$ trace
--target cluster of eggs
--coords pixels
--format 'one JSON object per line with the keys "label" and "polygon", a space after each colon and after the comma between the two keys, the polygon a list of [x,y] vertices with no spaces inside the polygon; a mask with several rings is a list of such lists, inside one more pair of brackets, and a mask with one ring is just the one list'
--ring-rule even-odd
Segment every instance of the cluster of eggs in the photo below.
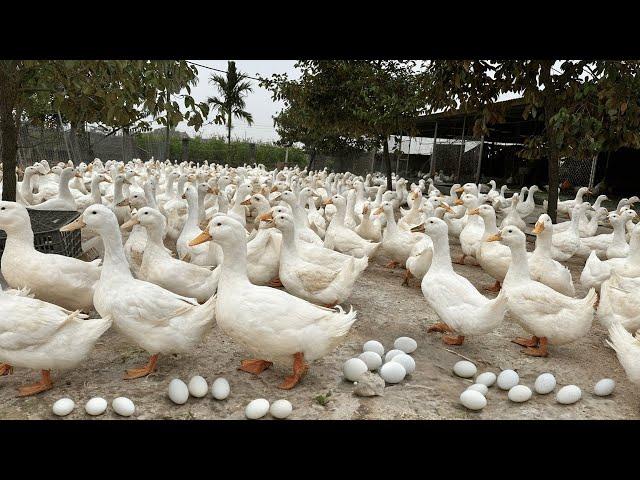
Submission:
{"label": "cluster of eggs", "polygon": [[[169,383],[168,390],[168,395],[171,401],[179,405],[185,404],[190,395],[196,398],[201,398],[205,396],[209,390],[207,382],[202,376],[196,375],[190,379],[188,385],[181,380],[176,378]],[[213,383],[211,387],[211,393],[214,398],[218,400],[224,400],[230,395],[230,386],[227,380],[223,378],[217,378]]]}
{"label": "cluster of eggs", "polygon": [[287,400],[283,399],[278,400],[270,404],[268,400],[262,398],[251,401],[245,408],[245,416],[249,419],[258,419],[263,417],[269,412],[274,418],[281,419],[287,418],[291,413],[293,408],[291,403]]}
{"label": "cluster of eggs", "polygon": [[[487,402],[486,397],[488,390],[494,383],[502,390],[508,391],[508,399],[515,403],[522,403],[528,401],[532,396],[532,391],[529,387],[520,384],[520,379],[518,373],[510,369],[505,369],[498,375],[492,372],[483,372],[475,378],[475,383],[467,388],[460,396],[460,402],[467,408],[473,410],[480,410],[486,406]],[[582,398],[582,390],[577,385],[566,385],[556,392],[556,399],[559,404],[574,404]],[[545,395],[554,391],[556,387],[556,379],[552,373],[543,373],[535,380],[533,388],[538,395]],[[453,373],[462,378],[470,378],[477,374],[477,367],[470,361],[458,361],[453,368]],[[594,386],[594,393],[599,396],[606,396],[611,394],[615,387],[615,382],[611,379],[602,379]]]}
{"label": "cluster of eggs", "polygon": [[[117,397],[112,402],[112,407],[115,413],[124,417],[130,417],[135,411],[135,405],[131,400],[125,397]],[[85,403],[85,409],[86,413],[92,416],[98,416],[102,414],[106,411],[108,404],[107,400],[101,397],[94,397]],[[76,404],[71,398],[63,398],[58,400],[53,404],[52,409],[53,413],[58,416],[65,416],[70,414],[75,408]]]}
{"label": "cluster of eggs", "polygon": [[416,367],[415,362],[411,355],[417,348],[417,342],[413,339],[409,337],[398,337],[394,343],[394,348],[385,353],[384,347],[379,341],[373,340],[367,341],[363,346],[363,353],[357,357],[347,360],[343,366],[343,373],[345,378],[350,381],[356,382],[368,371],[377,371],[385,382],[391,384],[396,384],[402,381],[409,374],[414,372]]}

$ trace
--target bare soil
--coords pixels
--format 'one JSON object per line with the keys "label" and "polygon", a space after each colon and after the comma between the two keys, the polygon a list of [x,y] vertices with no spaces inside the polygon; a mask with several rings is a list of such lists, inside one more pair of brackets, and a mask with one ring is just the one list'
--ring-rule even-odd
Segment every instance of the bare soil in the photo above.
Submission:
{"label": "bare soil", "polygon": [[[367,269],[358,281],[349,302],[358,310],[358,320],[344,343],[329,356],[312,364],[308,374],[294,390],[284,391],[276,388],[289,371],[272,368],[257,377],[237,370],[244,351],[215,326],[199,348],[187,356],[160,358],[158,372],[144,379],[124,381],[123,370],[145,364],[148,356],[113,329],[105,334],[85,362],[74,371],[53,371],[54,389],[32,397],[16,398],[16,387],[38,380],[38,373],[18,368],[13,375],[0,378],[0,419],[55,419],[50,407],[58,398],[69,397],[77,403],[76,409],[66,419],[89,419],[83,404],[92,397],[100,396],[110,401],[117,396],[126,396],[136,404],[136,413],[129,419],[244,419],[244,407],[254,398],[288,399],[294,406],[290,419],[634,419],[640,417],[640,397],[626,377],[613,352],[605,343],[606,331],[595,321],[589,336],[569,345],[551,348],[548,358],[532,358],[521,353],[521,348],[509,340],[525,333],[508,319],[497,330],[484,336],[467,338],[462,346],[452,347],[443,344],[439,333],[426,334],[426,328],[439,319],[426,303],[416,280],[409,287],[401,286],[403,270],[383,268],[384,259],[380,258]],[[487,407],[478,412],[469,411],[459,404],[459,395],[473,381],[455,377],[451,368],[462,357],[470,359],[478,366],[478,373],[512,368],[520,374],[521,383],[531,387],[539,374],[551,371],[556,377],[559,387],[570,384],[578,385],[583,391],[583,398],[574,405],[558,405],[554,394],[534,396],[524,404],[509,402],[506,392],[494,386],[489,389]],[[385,387],[384,396],[365,398],[354,396],[352,383],[342,379],[343,362],[361,353],[363,342],[372,339],[380,340],[388,351],[398,336],[410,336],[418,342],[418,348],[413,354],[417,367],[401,384]],[[210,385],[216,377],[225,377],[231,385],[231,394],[225,401],[216,401],[210,394],[200,399],[190,398],[185,405],[175,405],[167,398],[167,386],[171,379],[180,378],[186,382],[194,375],[203,375]],[[470,264],[454,268],[479,288],[493,284],[493,280],[478,267]],[[611,396],[603,398],[593,395],[593,385],[603,377],[616,380],[616,389]],[[579,297],[586,293],[578,281],[583,263],[571,260],[569,264]],[[110,407],[99,419],[120,419]],[[451,246],[454,258],[461,253],[459,246]]]}

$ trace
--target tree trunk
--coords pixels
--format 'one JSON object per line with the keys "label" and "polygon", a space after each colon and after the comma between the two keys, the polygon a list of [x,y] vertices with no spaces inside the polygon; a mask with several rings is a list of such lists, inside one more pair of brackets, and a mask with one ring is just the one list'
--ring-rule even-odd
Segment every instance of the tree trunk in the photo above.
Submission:
{"label": "tree trunk", "polygon": [[315,148],[313,148],[310,154],[309,163],[307,169],[310,172],[312,170],[316,156],[317,152]]}
{"label": "tree trunk", "polygon": [[18,140],[18,134],[20,122],[19,115],[17,111],[18,118],[14,118],[14,111],[17,98],[17,91],[16,86],[11,83],[8,75],[4,74],[0,74],[0,120],[1,150],[0,155],[3,167],[3,179],[2,200],[9,201],[16,201],[16,175]]}
{"label": "tree trunk", "polygon": [[556,223],[557,219],[558,188],[559,184],[559,159],[555,149],[551,148],[548,163],[549,190],[548,195],[548,202],[547,213],[550,217],[553,223]]}
{"label": "tree trunk", "polygon": [[387,190],[392,190],[392,178],[391,161],[389,153],[387,137],[385,137],[383,141],[383,161],[385,165],[387,178]]}

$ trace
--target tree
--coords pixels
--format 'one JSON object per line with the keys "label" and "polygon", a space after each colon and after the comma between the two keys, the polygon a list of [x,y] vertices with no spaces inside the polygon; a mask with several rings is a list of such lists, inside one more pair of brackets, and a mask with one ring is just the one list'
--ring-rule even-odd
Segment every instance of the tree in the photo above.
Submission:
{"label": "tree", "polygon": [[246,106],[244,99],[248,93],[252,92],[251,82],[247,80],[247,76],[237,70],[234,61],[228,61],[228,66],[226,76],[218,74],[212,74],[210,78],[210,83],[214,84],[218,90],[220,96],[213,96],[208,98],[207,102],[217,114],[214,120],[216,124],[224,124],[227,129],[227,135],[228,145],[231,144],[232,121],[234,117],[240,119],[244,119],[248,125],[253,125],[253,119],[252,114],[244,110]]}
{"label": "tree", "polygon": [[640,90],[640,61],[628,61],[484,60],[468,61],[435,60],[430,62],[421,76],[431,110],[459,107],[468,111],[477,110],[483,111],[474,128],[475,132],[490,135],[490,125],[502,120],[504,114],[498,101],[499,95],[507,93],[520,94],[526,103],[524,114],[525,119],[531,117],[543,120],[544,126],[542,133],[527,138],[521,155],[525,158],[548,158],[549,191],[548,196],[548,213],[555,222],[557,208],[560,158],[566,157],[591,159],[601,151],[614,151],[623,146],[640,148],[640,107],[637,100]]}
{"label": "tree", "polygon": [[[175,125],[183,120],[196,129],[201,127],[209,111],[207,103],[196,103],[189,90],[197,81],[197,69],[183,61],[116,60],[112,61],[11,60],[0,62],[0,134],[2,138],[2,149],[1,156],[5,174],[3,180],[3,199],[15,200],[15,176],[9,173],[15,172],[19,130],[22,122],[28,120],[33,123],[50,121],[50,117],[61,117],[76,129],[88,122],[110,128],[112,134],[123,128],[134,130],[148,130],[154,120],[164,125]],[[182,110],[175,98],[180,95],[186,108]]]}
{"label": "tree", "polygon": [[401,131],[409,133],[413,129],[415,118],[422,109],[424,98],[420,95],[415,70],[415,62],[396,60],[344,60],[305,61],[295,63],[302,72],[301,78],[291,80],[285,75],[275,75],[263,82],[272,92],[274,100],[284,101],[285,107],[275,121],[294,118],[298,125],[297,129],[289,130],[299,134],[295,141],[310,141],[311,145],[318,145],[327,142],[334,144],[338,141],[348,145],[371,145],[383,148],[387,177],[387,187],[391,190],[391,165],[387,142],[390,135]]}

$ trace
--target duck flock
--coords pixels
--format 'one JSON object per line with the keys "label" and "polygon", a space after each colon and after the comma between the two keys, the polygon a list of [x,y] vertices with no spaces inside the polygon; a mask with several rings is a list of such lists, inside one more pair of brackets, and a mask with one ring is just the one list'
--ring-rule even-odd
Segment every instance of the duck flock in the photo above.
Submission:
{"label": "duck flock", "polygon": [[[41,370],[41,382],[19,388],[20,397],[52,389],[50,370],[71,368],[83,362],[100,336],[113,325],[130,341],[150,353],[147,365],[126,371],[124,379],[142,378],[157,369],[162,355],[191,351],[215,323],[247,352],[239,369],[257,375],[275,363],[291,370],[278,387],[290,390],[303,378],[311,362],[332,352],[346,338],[358,315],[352,308],[343,309],[358,278],[376,256],[388,260],[387,268],[404,267],[404,285],[419,279],[426,304],[441,318],[426,331],[442,333],[445,345],[461,345],[466,339],[492,332],[507,318],[521,326],[524,336],[514,339],[528,356],[547,356],[554,349],[588,335],[595,316],[609,331],[609,342],[631,381],[640,385],[640,236],[633,205],[639,198],[622,199],[612,212],[603,207],[604,194],[590,204],[583,198],[590,190],[580,187],[575,198],[558,203],[558,213],[566,219],[554,225],[547,214],[540,215],[530,234],[536,235],[535,250],[527,252],[526,219],[534,214],[536,185],[505,198],[506,185],[454,184],[448,192],[441,192],[426,175],[416,184],[395,176],[392,190],[386,189],[386,179],[379,173],[363,176],[295,168],[269,170],[263,165],[231,166],[136,159],[127,163],[97,160],[77,166],[61,163],[51,168],[44,160],[26,168],[18,185],[17,202],[0,201],[0,227],[7,237],[0,268],[8,287],[0,296],[0,375],[10,374],[17,367]],[[35,251],[28,209],[78,211],[81,215],[60,231],[81,230],[83,250],[96,258],[89,261]],[[496,281],[483,289],[498,293],[493,299],[485,296],[467,279],[454,271],[452,263],[476,264]],[[585,261],[579,282],[589,290],[584,298],[577,298],[571,275],[564,262],[576,257]],[[463,255],[452,262],[451,243],[459,244]],[[598,233],[599,226],[611,224],[614,233]],[[99,318],[88,318],[94,310]]]}

